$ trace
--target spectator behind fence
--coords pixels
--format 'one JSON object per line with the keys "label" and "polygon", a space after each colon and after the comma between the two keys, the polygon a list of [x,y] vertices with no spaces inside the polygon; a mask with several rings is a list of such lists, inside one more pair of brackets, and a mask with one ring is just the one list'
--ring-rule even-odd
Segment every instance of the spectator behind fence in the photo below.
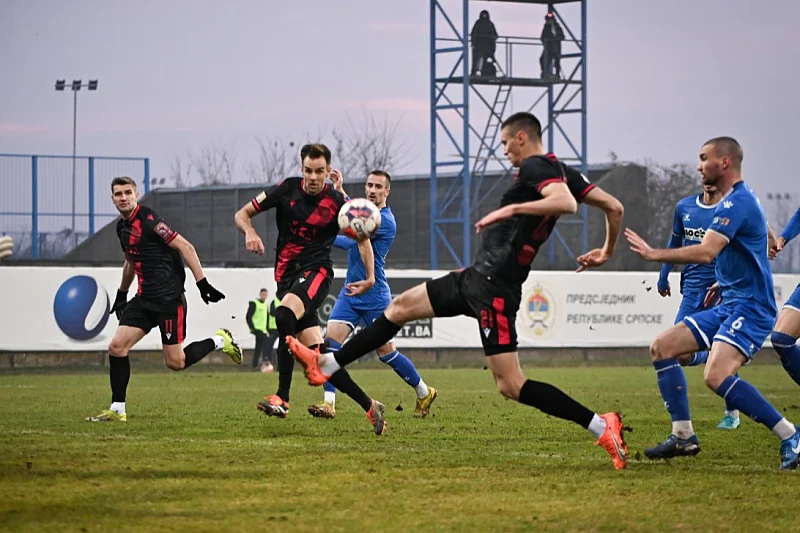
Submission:
{"label": "spectator behind fence", "polygon": [[545,17],[545,23],[542,31],[541,38],[543,46],[543,51],[540,57],[541,75],[541,79],[560,79],[560,71],[561,43],[564,39],[564,33],[553,12],[548,12]]}
{"label": "spectator behind fence", "polygon": [[252,370],[257,370],[261,361],[261,371],[266,373],[274,371],[271,359],[273,346],[277,335],[273,310],[273,301],[268,307],[267,300],[269,291],[265,288],[261,288],[258,297],[249,302],[246,318],[248,326],[256,341],[252,361]]}
{"label": "spectator behind fence", "polygon": [[494,56],[496,48],[496,41],[498,37],[496,30],[487,10],[482,10],[471,31],[472,57],[471,75],[476,76],[480,70],[482,76],[494,76],[496,72]]}

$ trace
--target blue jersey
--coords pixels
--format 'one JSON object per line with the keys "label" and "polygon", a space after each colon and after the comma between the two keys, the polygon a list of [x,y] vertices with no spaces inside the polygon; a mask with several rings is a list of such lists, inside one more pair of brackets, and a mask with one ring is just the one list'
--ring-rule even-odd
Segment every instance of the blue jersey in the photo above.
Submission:
{"label": "blue jersey", "polygon": [[781,234],[787,243],[796,237],[800,232],[800,209],[798,209],[788,223]]}
{"label": "blue jersey", "polygon": [[[380,210],[381,216],[381,224],[379,229],[371,239],[374,256],[374,263],[375,285],[368,291],[362,295],[352,296],[346,294],[344,287],[340,293],[339,298],[346,298],[350,300],[351,304],[359,306],[373,306],[382,302],[384,306],[391,300],[391,293],[385,273],[385,260],[396,234],[396,221],[390,208],[386,206]],[[356,241],[340,234],[336,239],[334,246],[348,249],[348,266],[346,280],[346,284],[366,279],[366,271]]]}
{"label": "blue jersey", "polygon": [[[684,247],[701,243],[707,230],[712,222],[716,205],[708,205],[702,202],[703,195],[692,195],[679,201],[675,208],[672,235],[667,248]],[[716,282],[715,269],[715,261],[708,264],[688,264],[683,267],[681,277],[680,288],[682,294],[703,292]],[[668,264],[663,264],[659,279],[659,286],[666,287],[668,275],[674,265]]]}
{"label": "blue jersey", "polygon": [[714,211],[714,217],[708,229],[724,237],[729,242],[718,255],[716,263],[716,277],[720,286],[720,295],[725,303],[743,300],[754,302],[774,316],[777,312],[772,274],[768,256],[768,226],[764,211],[754,192],[742,182],[738,182],[718,204]]}

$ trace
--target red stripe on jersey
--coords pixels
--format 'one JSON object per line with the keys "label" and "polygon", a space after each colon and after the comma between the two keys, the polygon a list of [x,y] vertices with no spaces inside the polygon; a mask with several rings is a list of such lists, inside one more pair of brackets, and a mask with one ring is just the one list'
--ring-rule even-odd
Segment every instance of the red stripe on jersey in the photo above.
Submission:
{"label": "red stripe on jersey", "polygon": [[178,322],[177,327],[177,338],[178,344],[182,344],[185,339],[185,318],[186,310],[185,306],[182,302],[178,307],[177,312],[177,318]]}
{"label": "red stripe on jersey", "polygon": [[320,200],[315,208],[306,220],[307,224],[314,226],[323,227],[330,223],[333,218],[338,215],[339,207],[335,199],[329,196],[326,196]]}
{"label": "red stripe on jersey", "polygon": [[505,345],[510,344],[510,331],[509,329],[508,318],[502,314],[504,307],[504,299],[497,297],[493,299],[493,306],[496,316],[496,323],[498,331],[498,341],[500,345]]}
{"label": "red stripe on jersey", "polygon": [[283,277],[290,262],[301,253],[304,248],[303,245],[291,243],[287,243],[281,250],[275,270],[275,280],[279,282]]}
{"label": "red stripe on jersey", "polygon": [[588,193],[596,187],[596,185],[594,184],[588,184],[584,190],[580,193],[577,199],[577,201],[581,202]]}
{"label": "red stripe on jersey", "polygon": [[537,191],[541,193],[543,189],[543,188],[552,183],[561,182],[562,184],[565,180],[565,178],[563,177],[557,177],[553,178],[550,178],[543,181],[537,186]]}
{"label": "red stripe on jersey", "polygon": [[[129,241],[129,247],[138,246],[141,240],[142,234],[142,220],[135,216],[139,213],[139,206],[137,206],[129,220],[132,220]],[[138,281],[137,294],[142,294],[144,280],[143,279],[143,274],[142,263],[138,261],[133,262],[134,270]]]}
{"label": "red stripe on jersey", "polygon": [[327,275],[327,271],[323,266],[319,271],[312,282],[309,288],[308,293],[309,300],[313,300],[317,293],[322,282],[326,279]]}
{"label": "red stripe on jersey", "polygon": [[252,205],[254,206],[257,212],[261,212],[262,211],[259,204],[256,200],[256,198],[253,198],[251,201]]}

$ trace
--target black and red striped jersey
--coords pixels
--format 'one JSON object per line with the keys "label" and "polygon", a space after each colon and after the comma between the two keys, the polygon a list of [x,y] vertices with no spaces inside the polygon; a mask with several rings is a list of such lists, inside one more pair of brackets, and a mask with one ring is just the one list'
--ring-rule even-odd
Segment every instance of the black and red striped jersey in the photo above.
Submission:
{"label": "black and red striped jersey", "polygon": [[[499,281],[513,285],[521,285],[527,278],[531,264],[541,246],[549,238],[559,216],[517,215],[485,228],[480,246],[472,266],[480,273],[494,278]],[[520,204],[542,199],[541,190],[549,184],[556,182],[566,182],[564,167],[552,153],[547,155],[528,157],[522,161],[512,184],[503,194],[499,207],[515,204]]]}
{"label": "black and red striped jersey", "polygon": [[563,165],[565,172],[566,181],[571,193],[575,198],[578,203],[582,202],[586,195],[597,186],[590,182],[588,178],[578,170],[567,165]]}
{"label": "black and red striped jersey", "polygon": [[278,231],[275,265],[275,282],[290,280],[312,267],[324,267],[332,271],[331,246],[339,232],[338,213],[345,202],[344,196],[327,183],[318,195],[307,194],[302,187],[303,178],[286,178],[283,182],[262,192],[252,200],[253,206],[260,212],[275,208]]}
{"label": "black and red striped jersey", "polygon": [[152,209],[138,204],[134,211],[128,219],[122,219],[118,221],[116,229],[123,252],[133,265],[138,281],[137,295],[146,300],[169,302],[179,299],[184,290],[185,274],[183,259],[178,251],[168,246],[179,234],[171,228]]}

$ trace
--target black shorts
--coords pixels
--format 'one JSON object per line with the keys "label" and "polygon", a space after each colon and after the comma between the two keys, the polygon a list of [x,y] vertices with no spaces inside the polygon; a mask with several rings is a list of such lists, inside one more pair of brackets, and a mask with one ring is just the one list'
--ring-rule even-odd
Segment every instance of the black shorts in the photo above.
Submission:
{"label": "black shorts", "polygon": [[317,312],[329,293],[333,276],[332,269],[325,267],[316,267],[304,271],[301,276],[294,277],[290,280],[282,281],[277,284],[277,297],[282,300],[286,294],[293,294],[300,298],[305,308],[304,316],[298,320],[296,328],[297,333],[320,325]]}
{"label": "black shorts", "polygon": [[517,312],[521,301],[521,288],[499,284],[470,267],[427,282],[426,286],[429,298],[436,317],[470,316],[478,320],[485,355],[489,356],[501,353],[517,351],[517,337],[515,325]]}
{"label": "black shorts", "polygon": [[184,342],[186,335],[186,316],[187,308],[185,294],[180,299],[175,301],[166,303],[149,301],[136,296],[127,303],[123,311],[122,317],[118,323],[122,326],[136,327],[147,333],[154,327],[159,326],[163,345],[179,345]]}

